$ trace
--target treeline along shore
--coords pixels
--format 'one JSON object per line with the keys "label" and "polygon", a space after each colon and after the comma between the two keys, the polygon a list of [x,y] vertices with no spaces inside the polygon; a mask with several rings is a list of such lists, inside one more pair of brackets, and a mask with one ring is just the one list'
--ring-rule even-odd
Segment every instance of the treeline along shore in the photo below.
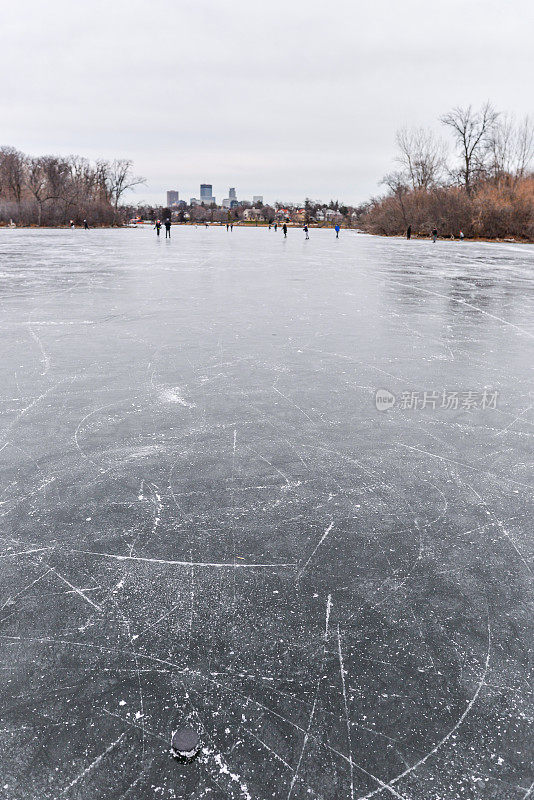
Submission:
{"label": "treeline along shore", "polygon": [[125,159],[91,161],[81,156],[29,156],[12,147],[4,146],[0,148],[0,224],[48,226],[61,226],[69,224],[71,220],[79,224],[86,219],[92,226],[122,224],[127,217],[127,211],[121,203],[127,191],[144,182],[143,178],[132,173],[132,161]]}
{"label": "treeline along shore", "polygon": [[439,118],[444,132],[448,134],[448,142],[433,130],[424,128],[400,129],[396,135],[396,168],[383,178],[384,193],[368,202],[353,207],[334,201],[322,203],[307,198],[302,205],[277,202],[273,205],[241,202],[231,210],[214,205],[180,203],[171,209],[155,206],[125,204],[126,193],[146,180],[134,174],[132,161],[126,159],[90,161],[82,156],[29,156],[12,147],[0,147],[0,225],[25,226],[66,226],[70,224],[96,226],[122,226],[134,218],[146,220],[169,218],[176,223],[219,223],[270,224],[277,222],[323,226],[342,225],[385,236],[405,235],[409,229],[412,236],[429,236],[434,230],[441,238],[468,238],[534,240],[534,126],[528,117],[520,120],[498,112],[488,102],[480,109],[458,107]]}
{"label": "treeline along shore", "polygon": [[527,117],[519,121],[508,115],[500,114],[488,102],[480,109],[457,107],[440,118],[444,133],[449,133],[449,141],[443,140],[434,131],[421,128],[399,130],[396,135],[397,152],[396,161],[397,169],[383,177],[382,183],[387,189],[386,194],[373,200],[360,211],[359,226],[370,233],[385,235],[399,235],[411,228],[412,235],[428,235],[435,228],[442,237],[461,237],[495,239],[507,237],[534,242],[534,173],[531,168],[534,152],[534,130],[531,120]]}

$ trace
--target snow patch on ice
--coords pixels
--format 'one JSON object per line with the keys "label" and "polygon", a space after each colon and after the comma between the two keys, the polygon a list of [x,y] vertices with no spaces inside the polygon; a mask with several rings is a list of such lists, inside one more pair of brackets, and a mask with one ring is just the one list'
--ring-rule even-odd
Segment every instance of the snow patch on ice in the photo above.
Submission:
{"label": "snow patch on ice", "polygon": [[167,403],[178,403],[178,404],[191,409],[196,407],[196,404],[189,402],[183,397],[181,389],[179,386],[161,387],[159,396],[161,401]]}

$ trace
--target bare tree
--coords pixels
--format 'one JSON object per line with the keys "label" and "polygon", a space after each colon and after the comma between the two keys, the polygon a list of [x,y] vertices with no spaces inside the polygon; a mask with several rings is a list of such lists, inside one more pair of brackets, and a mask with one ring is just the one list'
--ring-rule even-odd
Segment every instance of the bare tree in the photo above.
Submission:
{"label": "bare tree", "polygon": [[38,157],[29,159],[27,184],[30,192],[37,204],[38,212],[38,226],[42,224],[44,204],[49,200],[54,199],[54,195],[50,195],[50,185],[48,179],[47,160],[52,157]]}
{"label": "bare tree", "polygon": [[493,177],[497,180],[504,178],[518,179],[524,177],[526,173],[534,155],[534,127],[528,116],[517,124],[512,115],[505,115],[494,125],[489,138],[489,150],[491,161],[491,169]]}
{"label": "bare tree", "polygon": [[410,189],[406,183],[406,176],[401,172],[394,172],[388,174],[382,179],[381,183],[386,185],[397,200],[399,204],[404,222],[405,227],[409,226],[405,207],[404,198]]}
{"label": "bare tree", "polygon": [[111,196],[110,165],[108,161],[103,159],[98,159],[95,164],[95,190],[99,201],[106,204],[111,202]]}
{"label": "bare tree", "polygon": [[4,191],[10,193],[15,202],[20,205],[24,188],[26,173],[26,157],[24,154],[12,147],[5,146],[0,149],[0,185]]}
{"label": "bare tree", "polygon": [[75,155],[70,155],[67,160],[69,165],[71,179],[81,197],[85,199],[92,199],[95,186],[95,169],[91,164],[89,160],[83,157]]}
{"label": "bare tree", "polygon": [[485,160],[488,150],[488,141],[499,115],[488,102],[478,111],[473,110],[472,105],[465,108],[457,107],[441,118],[442,123],[452,129],[461,158],[462,165],[459,171],[462,182],[469,194],[476,177],[484,172],[485,166]]}
{"label": "bare tree", "polygon": [[76,188],[72,181],[69,160],[63,157],[53,156],[47,156],[43,158],[43,165],[45,170],[49,195],[49,199],[55,199],[61,201],[63,208],[62,221],[66,224],[69,214],[69,207],[76,204]]}
{"label": "bare tree", "polygon": [[444,142],[435,136],[433,132],[422,128],[401,128],[396,135],[396,141],[400,152],[396,159],[403,168],[413,189],[427,189],[439,183],[443,177],[446,169],[446,146]]}
{"label": "bare tree", "polygon": [[107,177],[109,189],[110,197],[116,211],[123,194],[138,185],[144,184],[146,180],[144,177],[132,175],[131,169],[134,163],[128,159],[115,159],[108,167]]}
{"label": "bare tree", "polygon": [[54,156],[45,156],[28,159],[28,166],[26,186],[37,204],[38,214],[38,225],[42,224],[44,207],[47,202],[54,200],[62,202],[63,211],[63,221],[66,221],[70,209],[85,204],[92,202],[95,179],[95,171],[88,160],[77,156],[71,156],[66,159]]}
{"label": "bare tree", "polygon": [[522,178],[526,175],[534,158],[534,126],[532,120],[526,115],[523,120],[518,126],[516,130],[515,145],[515,161],[516,177]]}

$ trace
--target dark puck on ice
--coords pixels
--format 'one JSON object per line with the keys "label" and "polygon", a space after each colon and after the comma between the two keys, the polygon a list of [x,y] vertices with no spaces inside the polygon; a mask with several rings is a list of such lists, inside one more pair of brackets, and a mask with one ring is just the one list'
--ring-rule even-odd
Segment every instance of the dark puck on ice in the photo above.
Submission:
{"label": "dark puck on ice", "polygon": [[196,731],[188,727],[178,729],[172,734],[171,746],[173,754],[176,757],[187,760],[193,759],[198,753],[200,749],[200,739]]}

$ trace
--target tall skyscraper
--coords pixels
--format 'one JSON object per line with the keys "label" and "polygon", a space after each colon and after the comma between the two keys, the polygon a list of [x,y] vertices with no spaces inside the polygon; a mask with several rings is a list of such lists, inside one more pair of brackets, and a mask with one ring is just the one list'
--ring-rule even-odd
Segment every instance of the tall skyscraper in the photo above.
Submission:
{"label": "tall skyscraper", "polygon": [[216,202],[213,196],[212,189],[213,188],[211,184],[200,184],[200,201],[206,205],[210,205]]}
{"label": "tall skyscraper", "polygon": [[233,187],[229,187],[229,194],[228,198],[223,199],[222,204],[223,208],[233,208],[237,206],[238,202],[236,193],[236,189]]}
{"label": "tall skyscraper", "polygon": [[170,207],[178,203],[179,199],[179,192],[176,190],[170,190],[166,192],[167,198],[167,207]]}

